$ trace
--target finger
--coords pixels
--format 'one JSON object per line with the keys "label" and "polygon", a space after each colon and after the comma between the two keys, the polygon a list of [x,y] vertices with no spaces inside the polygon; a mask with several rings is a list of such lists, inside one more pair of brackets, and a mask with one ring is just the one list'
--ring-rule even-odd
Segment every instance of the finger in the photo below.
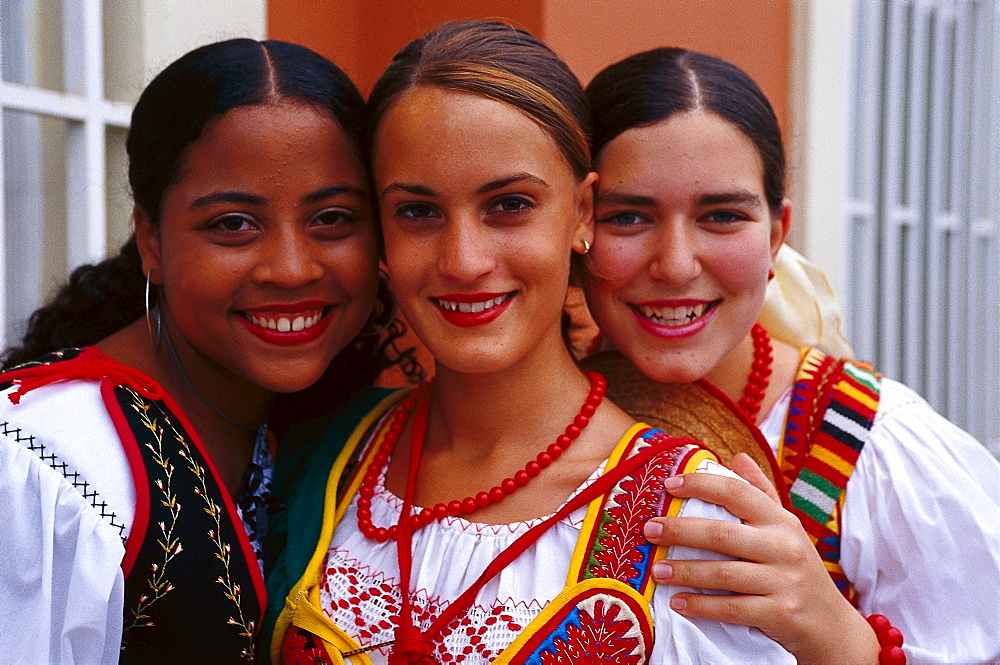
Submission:
{"label": "finger", "polygon": [[670,597],[670,605],[673,610],[686,617],[703,619],[747,626],[753,626],[764,629],[768,626],[771,613],[769,600],[762,596],[756,595],[710,594],[683,592]]}
{"label": "finger", "polygon": [[730,468],[755,487],[759,489],[774,501],[780,505],[781,501],[775,487],[753,459],[747,453],[739,453],[733,457]]}
{"label": "finger", "polygon": [[[644,531],[648,540],[654,544],[667,547],[679,546],[697,550],[704,550],[752,561],[770,561],[775,556],[774,545],[768,542],[769,534],[752,526],[724,520],[700,517],[661,517],[649,520]],[[656,534],[658,528],[660,533]]]}
{"label": "finger", "polygon": [[736,517],[748,523],[758,525],[781,524],[786,523],[790,514],[758,488],[741,479],[709,473],[688,473],[668,479],[665,485],[672,496],[687,498],[695,498],[724,507]]}
{"label": "finger", "polygon": [[668,584],[672,586],[733,592],[742,594],[769,595],[775,592],[778,583],[770,574],[770,569],[762,564],[738,560],[709,561],[703,560],[681,560],[668,559],[655,562],[652,571],[654,580],[659,584]]}

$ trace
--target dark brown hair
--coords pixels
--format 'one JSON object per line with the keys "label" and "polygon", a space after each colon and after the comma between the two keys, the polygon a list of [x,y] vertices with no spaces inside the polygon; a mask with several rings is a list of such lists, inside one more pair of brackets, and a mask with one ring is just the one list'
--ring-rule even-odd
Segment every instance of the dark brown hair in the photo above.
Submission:
{"label": "dark brown hair", "polygon": [[444,89],[472,94],[500,102],[520,110],[550,135],[578,178],[582,179],[590,171],[589,116],[581,85],[570,69],[543,43],[525,31],[500,22],[469,21],[444,24],[424,37],[411,42],[398,53],[376,84],[368,100],[370,139],[387,110],[404,93],[419,85],[433,85]]}
{"label": "dark brown hair", "polygon": [[597,156],[606,144],[628,129],[656,124],[676,114],[699,110],[715,114],[731,123],[752,140],[763,162],[764,193],[771,213],[778,216],[785,193],[785,157],[779,124],[770,103],[752,78],[733,64],[719,58],[679,48],[659,48],[631,56],[602,70],[587,87],[586,93],[593,115],[592,150]]}

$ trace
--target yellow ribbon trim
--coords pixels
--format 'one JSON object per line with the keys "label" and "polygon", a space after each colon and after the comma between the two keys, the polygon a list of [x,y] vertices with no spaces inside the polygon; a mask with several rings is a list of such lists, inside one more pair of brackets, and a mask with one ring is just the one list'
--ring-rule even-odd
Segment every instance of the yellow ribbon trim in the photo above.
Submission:
{"label": "yellow ribbon trim", "polygon": [[[494,665],[508,665],[514,662],[513,658],[519,655],[520,650],[559,612],[569,605],[576,605],[576,599],[582,592],[592,589],[599,589],[603,591],[615,591],[633,598],[642,611],[642,615],[638,619],[646,621],[651,636],[654,627],[647,600],[627,584],[610,578],[590,578],[567,587],[549,603],[503,652],[493,661]],[[652,648],[652,644],[643,645],[647,651]]]}
{"label": "yellow ribbon trim", "polygon": [[[326,641],[325,635],[333,637],[343,633],[319,611],[318,589],[320,572],[335,528],[346,508],[338,506],[336,499],[339,480],[347,463],[367,432],[379,418],[413,389],[401,389],[387,396],[361,420],[349,438],[329,473],[326,486],[323,524],[316,548],[304,573],[286,597],[285,606],[277,619],[271,642],[271,662],[281,662],[281,646],[285,635],[292,623],[309,630]],[[344,496],[354,496],[363,474],[358,474],[350,493]],[[297,622],[300,618],[311,626],[315,623],[315,627],[307,627]],[[344,650],[349,651],[360,647],[355,646]]]}

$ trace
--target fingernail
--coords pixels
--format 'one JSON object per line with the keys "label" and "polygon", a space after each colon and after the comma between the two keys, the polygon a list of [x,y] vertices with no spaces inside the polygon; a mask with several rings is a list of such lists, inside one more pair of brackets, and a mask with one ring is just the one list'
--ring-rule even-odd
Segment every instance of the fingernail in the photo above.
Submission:
{"label": "fingernail", "polygon": [[644,534],[648,540],[658,538],[663,534],[663,527],[660,523],[652,521],[647,521],[644,527]]}
{"label": "fingernail", "polygon": [[658,561],[653,564],[653,577],[659,580],[669,580],[672,576],[672,565],[669,564],[663,561]]}
{"label": "fingernail", "polygon": [[671,598],[670,603],[671,608],[675,610],[682,610],[686,609],[687,603],[686,598],[680,597],[675,596]]}
{"label": "fingernail", "polygon": [[681,487],[684,481],[683,476],[674,476],[667,478],[664,482],[665,487],[670,490],[675,489]]}

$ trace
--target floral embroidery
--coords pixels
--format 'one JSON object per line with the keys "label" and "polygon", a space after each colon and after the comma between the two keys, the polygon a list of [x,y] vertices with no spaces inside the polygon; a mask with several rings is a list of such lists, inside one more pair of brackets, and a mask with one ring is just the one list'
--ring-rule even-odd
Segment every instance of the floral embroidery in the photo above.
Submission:
{"label": "floral embroidery", "polygon": [[[185,467],[195,478],[193,493],[204,503],[203,509],[215,526],[206,533],[213,546],[215,556],[221,563],[224,572],[214,581],[222,586],[224,597],[232,603],[233,611],[226,623],[236,628],[245,641],[241,656],[250,662],[254,656],[253,637],[256,622],[245,618],[243,609],[241,585],[232,580],[231,567],[231,545],[223,540],[221,528],[224,510],[213,498],[208,483],[208,473],[192,450],[191,443],[184,434],[172,421],[168,412],[155,403],[144,398],[130,388],[124,388],[130,398],[131,407],[139,415],[142,425],[153,434],[153,443],[148,442],[144,445],[152,454],[155,467],[162,471],[162,476],[152,481],[159,493],[162,506],[167,508],[169,519],[156,522],[161,536],[156,539],[163,552],[163,562],[151,564],[149,581],[150,593],[139,597],[138,604],[132,611],[133,619],[125,628],[125,632],[136,627],[152,627],[156,625],[149,614],[150,607],[176,588],[168,579],[167,568],[184,550],[182,543],[174,535],[174,529],[181,512],[182,505],[172,487],[176,469],[170,458],[164,452],[163,443],[166,432],[164,425],[169,429],[169,435],[177,446],[177,455],[185,461]],[[153,415],[155,406],[162,416],[163,426]],[[123,651],[125,643],[123,634]]]}
{"label": "floral embroidery", "polygon": [[606,605],[603,600],[597,599],[591,611],[581,607],[576,615],[578,623],[571,623],[566,626],[566,638],[554,637],[552,651],[542,651],[540,660],[543,665],[572,665],[580,663],[593,663],[604,662],[620,664],[640,663],[644,660],[639,652],[640,640],[633,633],[633,621],[627,617],[620,619],[621,609],[618,605]]}
{"label": "floral embroidery", "polygon": [[183,552],[183,548],[178,539],[174,538],[174,531],[181,507],[172,488],[172,480],[175,468],[163,451],[163,440],[164,430],[149,414],[152,404],[146,403],[133,393],[134,397],[133,407],[138,414],[143,425],[152,432],[155,445],[147,442],[146,447],[151,451],[156,465],[163,471],[163,478],[158,478],[153,482],[160,495],[163,506],[167,508],[170,519],[158,522],[160,534],[157,541],[163,551],[162,563],[153,563],[147,581],[151,593],[141,595],[135,608],[131,610],[132,618],[124,627],[123,636],[123,650],[128,631],[138,627],[154,627],[155,623],[149,613],[151,606],[175,589],[174,585],[167,580],[167,569],[172,560]]}

